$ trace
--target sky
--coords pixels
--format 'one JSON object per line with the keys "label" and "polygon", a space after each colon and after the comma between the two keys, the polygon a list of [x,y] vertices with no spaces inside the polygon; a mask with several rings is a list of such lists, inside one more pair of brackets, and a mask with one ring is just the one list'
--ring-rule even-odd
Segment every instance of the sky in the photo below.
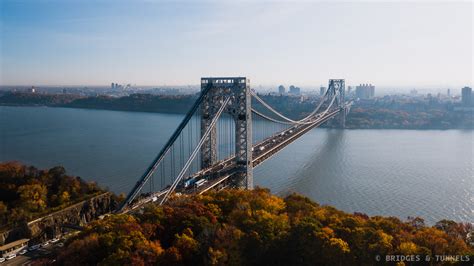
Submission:
{"label": "sky", "polygon": [[108,85],[112,82],[142,85],[179,85],[198,84],[202,76],[247,76],[253,85],[295,84],[305,86],[326,84],[329,78],[344,78],[348,84],[370,83],[380,86],[473,86],[473,2],[447,2],[419,1],[388,2],[252,1],[108,1],[70,0],[54,1],[0,0],[0,85]]}

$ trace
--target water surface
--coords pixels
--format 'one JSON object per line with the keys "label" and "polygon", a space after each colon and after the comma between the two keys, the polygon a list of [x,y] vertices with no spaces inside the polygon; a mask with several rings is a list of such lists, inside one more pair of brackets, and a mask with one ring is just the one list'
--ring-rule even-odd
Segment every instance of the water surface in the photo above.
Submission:
{"label": "water surface", "polygon": [[[458,221],[474,222],[474,210],[473,131],[449,130],[445,131],[411,130],[342,130],[314,129],[254,170],[256,185],[270,188],[273,193],[283,196],[293,192],[301,193],[322,204],[328,204],[348,212],[362,212],[372,215],[388,215],[403,218],[410,216],[421,216],[431,223],[446,218]],[[182,115],[41,107],[0,107],[0,161],[16,160],[42,168],[63,165],[70,174],[78,175],[88,180],[94,180],[116,192],[127,192],[163,145],[182,119]]]}

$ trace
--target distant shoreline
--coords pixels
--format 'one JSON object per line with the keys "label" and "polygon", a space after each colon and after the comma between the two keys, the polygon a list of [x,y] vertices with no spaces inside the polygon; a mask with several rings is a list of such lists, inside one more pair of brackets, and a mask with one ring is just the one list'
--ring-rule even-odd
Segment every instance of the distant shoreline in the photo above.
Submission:
{"label": "distant shoreline", "polygon": [[[85,107],[62,105],[56,105],[34,104],[10,104],[0,103],[0,106],[11,107],[35,107],[58,108],[78,109],[89,110],[97,110],[125,112],[144,113],[168,114],[183,115],[187,113],[187,109],[180,112],[178,110],[160,111],[144,110],[122,109],[116,108],[90,107]],[[343,129],[352,130],[435,130],[439,131],[456,130],[464,130],[473,131],[474,128],[439,128],[435,127],[429,128],[414,128],[392,127],[347,127]],[[336,128],[326,125],[328,124],[324,124],[319,128]]]}
{"label": "distant shoreline", "polygon": [[[353,129],[474,129],[474,116],[472,112],[460,112],[454,111],[453,107],[445,104],[437,104],[424,101],[412,102],[377,99],[369,101],[362,101],[355,103],[346,119],[346,128]],[[120,97],[114,97],[105,95],[91,96],[86,96],[74,94],[50,94],[9,92],[0,96],[0,105],[7,106],[41,106],[120,111],[172,114],[186,114],[197,100],[197,94],[191,95],[166,95],[136,94]],[[266,102],[285,116],[297,120],[311,113],[315,105],[315,99],[274,95],[260,95]],[[252,106],[266,115],[273,116],[270,112],[258,102],[254,102]],[[338,125],[331,120],[321,126],[335,129]]]}

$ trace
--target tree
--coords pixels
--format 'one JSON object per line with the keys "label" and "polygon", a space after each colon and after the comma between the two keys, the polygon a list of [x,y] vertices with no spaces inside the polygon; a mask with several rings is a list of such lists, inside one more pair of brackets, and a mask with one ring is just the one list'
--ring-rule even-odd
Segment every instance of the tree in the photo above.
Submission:
{"label": "tree", "polygon": [[59,202],[62,206],[62,204],[65,204],[69,203],[70,199],[70,196],[68,192],[67,191],[63,191],[60,196],[59,198]]}
{"label": "tree", "polygon": [[[252,191],[236,190],[225,190],[198,196],[182,196],[173,198],[164,206],[155,205],[145,208],[142,213],[135,215],[112,215],[105,219],[93,222],[65,248],[67,256],[61,254],[62,264],[69,264],[68,257],[77,260],[70,263],[117,265],[152,265],[156,264],[171,265],[374,265],[376,255],[400,254],[409,255],[448,254],[471,255],[474,251],[461,236],[469,227],[449,221],[441,221],[434,227],[427,227],[421,219],[411,219],[405,222],[393,217],[370,216],[359,214],[351,215],[329,206],[320,206],[306,198],[295,194],[289,196],[284,200],[271,194],[268,190],[258,188]],[[76,248],[83,259],[72,253]]]}
{"label": "tree", "polygon": [[37,184],[30,184],[28,185],[23,185],[18,188],[18,192],[20,195],[21,200],[26,209],[30,211],[37,212],[42,211],[46,208],[47,204],[46,199],[47,201],[47,189],[45,185]]}
{"label": "tree", "polygon": [[[47,171],[39,170],[32,166],[25,166],[17,162],[8,162],[6,163],[0,163],[0,203],[0,225],[7,224],[17,224],[21,221],[28,220],[36,216],[40,213],[51,210],[47,207],[53,208],[58,206],[65,207],[79,200],[96,193],[101,190],[94,184],[90,184],[78,178],[65,175],[65,168],[58,166]],[[2,215],[2,212],[6,212],[5,207],[8,211],[8,215]]]}
{"label": "tree", "polygon": [[8,209],[6,205],[1,201],[0,202],[0,225],[4,224],[5,222],[6,224],[7,219]]}
{"label": "tree", "polygon": [[418,254],[418,249],[417,245],[412,242],[402,242],[399,246],[399,253],[403,255],[411,255]]}

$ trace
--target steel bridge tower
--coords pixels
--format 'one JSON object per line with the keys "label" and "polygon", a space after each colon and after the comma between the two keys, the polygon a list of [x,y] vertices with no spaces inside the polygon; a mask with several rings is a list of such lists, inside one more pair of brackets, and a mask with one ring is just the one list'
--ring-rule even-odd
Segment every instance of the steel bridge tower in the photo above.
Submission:
{"label": "steel bridge tower", "polygon": [[339,126],[344,129],[345,125],[346,115],[347,113],[345,101],[345,80],[343,79],[330,79],[328,88],[330,88],[330,94],[331,96],[337,93],[338,91],[338,97],[336,98],[336,102],[339,109],[340,107],[340,113],[338,117]]}
{"label": "steel bridge tower", "polygon": [[[230,102],[224,111],[234,119],[235,125],[235,162],[237,166],[237,171],[231,180],[232,186],[249,189],[253,189],[252,143],[252,126],[250,86],[249,81],[246,77],[226,77],[212,78],[201,78],[201,91],[207,90],[207,94],[204,97],[201,109],[201,134],[204,134],[209,127],[219,108],[218,103],[222,103],[226,98],[230,97]],[[206,168],[214,165],[217,161],[217,129],[215,125],[211,130],[211,132],[201,148],[201,168]]]}

